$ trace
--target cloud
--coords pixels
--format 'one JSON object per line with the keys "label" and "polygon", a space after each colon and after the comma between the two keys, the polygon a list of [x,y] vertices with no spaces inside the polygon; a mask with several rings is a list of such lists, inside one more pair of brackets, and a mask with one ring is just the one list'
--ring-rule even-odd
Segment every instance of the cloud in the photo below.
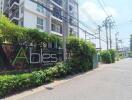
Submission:
{"label": "cloud", "polygon": [[[95,22],[98,22],[96,23],[103,21],[107,16],[100,6],[95,3],[91,1],[87,1],[81,5],[79,11],[80,15],[80,19],[84,21],[84,22],[88,22],[92,20]],[[118,15],[115,9],[111,7],[105,7],[105,9],[106,9],[115,17],[119,16]]]}

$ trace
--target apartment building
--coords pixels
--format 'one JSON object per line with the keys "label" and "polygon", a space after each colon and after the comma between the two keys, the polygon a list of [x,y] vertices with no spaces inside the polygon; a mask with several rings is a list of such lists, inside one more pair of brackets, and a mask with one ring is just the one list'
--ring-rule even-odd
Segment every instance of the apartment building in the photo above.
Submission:
{"label": "apartment building", "polygon": [[4,13],[3,12],[4,3],[3,0],[0,0],[0,13]]}
{"label": "apartment building", "polygon": [[78,0],[69,0],[68,3],[68,10],[67,11],[69,14],[70,15],[68,19],[69,19],[69,23],[70,22],[68,26],[69,28],[69,33],[73,33],[77,35],[78,37],[79,35],[79,27],[78,29],[79,25],[79,13],[78,9],[79,11],[78,6]]}
{"label": "apartment building", "polygon": [[[39,2],[39,4],[34,2],[31,0],[4,0],[4,10],[3,10],[5,15],[9,17],[11,21],[12,21],[16,24],[24,27],[31,28],[36,28],[42,31],[55,34],[61,36],[63,36],[64,30],[65,30],[67,34],[70,33],[74,34],[77,36],[79,36],[79,32],[78,25],[79,27],[78,21],[79,17],[78,6],[78,1],[76,0],[33,0]],[[46,7],[52,11],[50,11],[44,8],[45,7]],[[45,6],[43,7],[41,5]]]}

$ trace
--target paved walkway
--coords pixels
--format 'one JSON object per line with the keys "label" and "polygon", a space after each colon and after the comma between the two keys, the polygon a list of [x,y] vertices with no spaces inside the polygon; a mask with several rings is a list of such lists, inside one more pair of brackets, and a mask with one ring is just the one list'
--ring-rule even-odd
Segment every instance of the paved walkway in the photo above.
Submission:
{"label": "paved walkway", "polygon": [[61,84],[54,88],[47,88],[47,90],[43,90],[37,93],[33,94],[30,95],[20,99],[23,100],[132,100],[132,59],[125,59],[113,64],[107,65],[103,65],[99,68],[95,70],[79,76],[79,77],[74,78],[71,80],[65,83]]}

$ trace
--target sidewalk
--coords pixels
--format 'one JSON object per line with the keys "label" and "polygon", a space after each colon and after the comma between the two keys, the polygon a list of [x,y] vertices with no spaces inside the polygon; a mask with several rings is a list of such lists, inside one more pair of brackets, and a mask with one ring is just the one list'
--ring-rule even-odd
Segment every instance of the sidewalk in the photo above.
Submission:
{"label": "sidewalk", "polygon": [[84,73],[78,74],[71,76],[66,77],[68,78],[56,80],[53,82],[46,85],[43,85],[39,87],[25,91],[14,95],[12,95],[3,99],[4,100],[17,100],[27,96],[32,95],[34,94],[45,90],[46,91],[47,90],[51,90],[58,86],[62,84],[64,84],[68,82],[73,80],[74,79],[78,78],[85,74],[90,73],[92,73],[94,70]]}
{"label": "sidewalk", "polygon": [[132,94],[131,96],[132,90],[132,75],[131,77],[132,69],[132,59],[126,59],[119,61],[114,64],[110,64],[106,65],[107,64],[101,64],[100,67],[92,71],[85,73],[73,76],[67,77],[66,79],[58,80],[57,80],[53,83],[36,88],[19,94],[14,95],[5,99],[6,100],[38,100],[38,96],[39,98],[39,100],[44,100],[42,99],[49,100],[132,100]]}

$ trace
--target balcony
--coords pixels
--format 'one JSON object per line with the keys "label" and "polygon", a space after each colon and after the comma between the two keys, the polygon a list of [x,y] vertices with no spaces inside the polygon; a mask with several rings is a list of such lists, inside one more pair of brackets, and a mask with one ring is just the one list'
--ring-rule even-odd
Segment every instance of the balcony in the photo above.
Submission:
{"label": "balcony", "polygon": [[53,12],[53,16],[61,20],[62,20],[62,19],[61,15],[55,12]]}
{"label": "balcony", "polygon": [[10,16],[11,21],[15,20],[19,20],[19,11],[15,12],[17,11],[13,12],[12,13]]}
{"label": "balcony", "polygon": [[62,23],[58,22],[60,21],[52,20],[51,25],[51,31],[60,35],[61,33],[62,35]]}
{"label": "balcony", "polygon": [[51,0],[53,1],[60,6],[62,6],[62,0]]}
{"label": "balcony", "polygon": [[10,6],[10,10],[12,8],[17,9],[15,8],[19,6],[19,1],[21,0],[11,0],[9,4]]}
{"label": "balcony", "polygon": [[70,0],[68,1],[72,4],[74,4],[78,5],[78,0]]}
{"label": "balcony", "polygon": [[53,13],[52,13],[54,17],[58,18],[58,19],[62,20],[62,11],[59,7],[55,6],[53,8]]}

